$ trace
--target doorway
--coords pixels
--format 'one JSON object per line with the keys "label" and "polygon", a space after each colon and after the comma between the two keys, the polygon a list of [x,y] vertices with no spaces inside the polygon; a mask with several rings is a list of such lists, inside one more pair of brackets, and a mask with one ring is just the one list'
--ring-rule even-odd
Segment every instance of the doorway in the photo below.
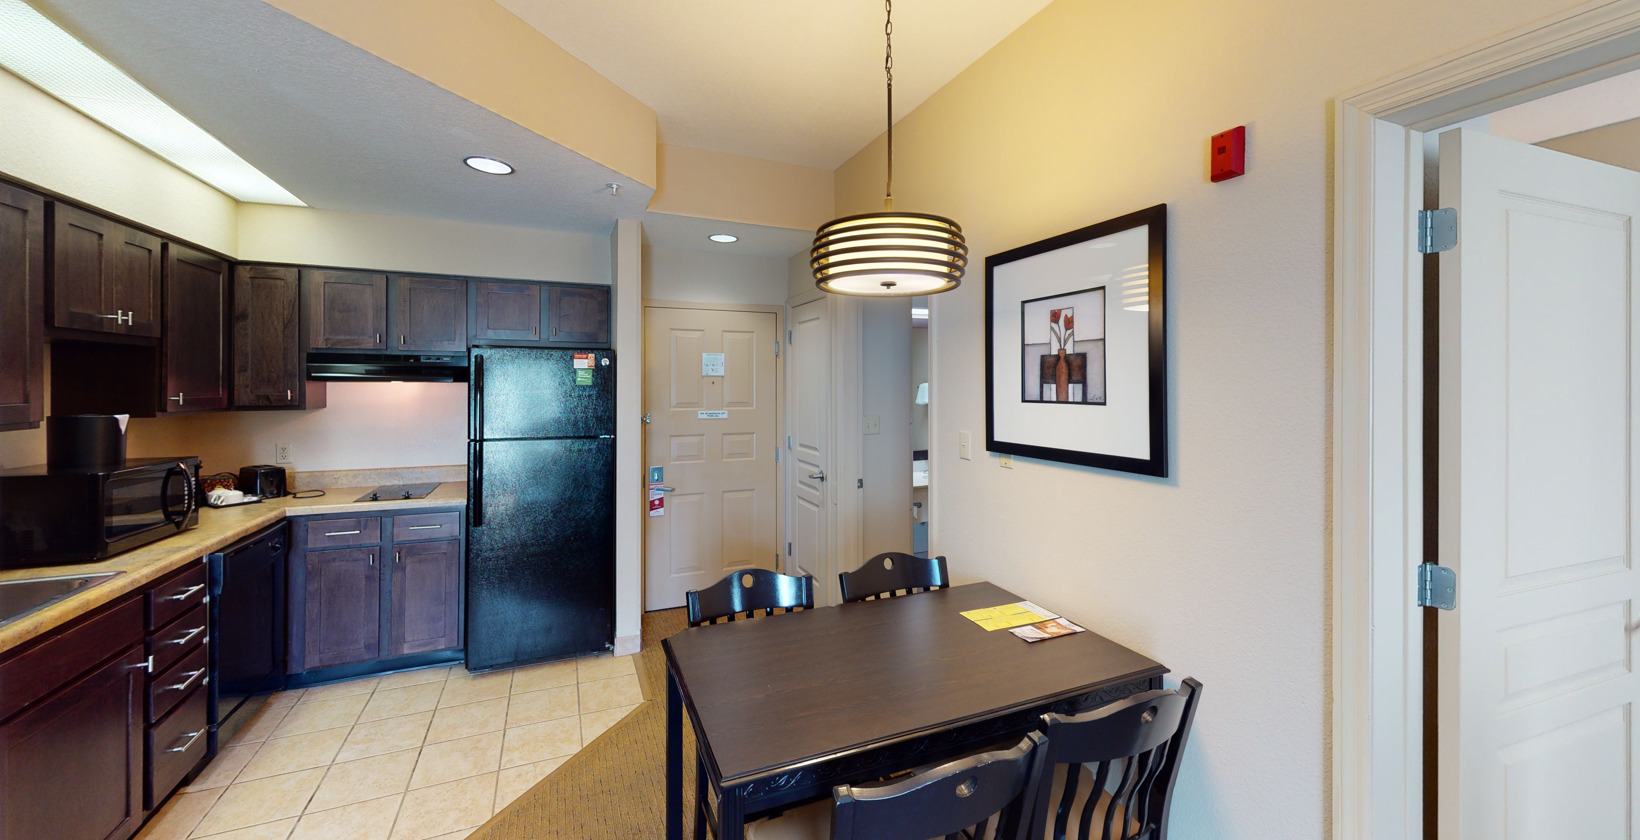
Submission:
{"label": "doorway", "polygon": [[791,306],[791,327],[787,346],[791,373],[789,437],[786,443],[789,463],[785,478],[789,503],[786,574],[815,576],[823,585],[830,582],[830,534],[834,504],[831,488],[836,470],[833,460],[830,302],[823,297]]}
{"label": "doorway", "polygon": [[931,476],[929,450],[931,409],[930,360],[931,313],[927,295],[912,298],[911,315],[911,379],[912,407],[911,411],[912,489],[912,553],[920,557],[929,557],[929,533],[931,514],[929,495]]}

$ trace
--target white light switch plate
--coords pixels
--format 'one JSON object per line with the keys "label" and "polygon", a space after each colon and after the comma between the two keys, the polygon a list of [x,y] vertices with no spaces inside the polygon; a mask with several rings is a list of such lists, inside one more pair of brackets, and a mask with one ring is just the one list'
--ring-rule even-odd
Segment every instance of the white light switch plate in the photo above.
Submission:
{"label": "white light switch plate", "polygon": [[959,459],[972,460],[971,453],[971,444],[972,446],[971,431],[959,431]]}
{"label": "white light switch plate", "polygon": [[876,415],[869,415],[864,417],[864,428],[863,433],[867,435],[873,435],[880,434],[880,416]]}

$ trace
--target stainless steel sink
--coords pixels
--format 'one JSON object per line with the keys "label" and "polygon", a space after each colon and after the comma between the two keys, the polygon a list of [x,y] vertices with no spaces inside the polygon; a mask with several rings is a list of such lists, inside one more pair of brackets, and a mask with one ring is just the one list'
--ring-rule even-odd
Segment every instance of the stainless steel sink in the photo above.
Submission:
{"label": "stainless steel sink", "polygon": [[0,581],[0,627],[66,598],[80,591],[107,581],[122,572],[105,572],[101,573],[36,578],[6,581]]}

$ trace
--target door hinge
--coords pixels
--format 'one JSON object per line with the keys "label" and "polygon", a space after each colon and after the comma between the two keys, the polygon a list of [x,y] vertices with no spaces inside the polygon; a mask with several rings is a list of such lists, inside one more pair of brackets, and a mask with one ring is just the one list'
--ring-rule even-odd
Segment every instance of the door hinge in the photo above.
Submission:
{"label": "door hinge", "polygon": [[780,552],[776,552],[774,564],[774,568],[776,572],[781,572],[781,561],[782,559],[779,553]]}
{"label": "door hinge", "polygon": [[786,545],[786,555],[791,557],[792,553],[792,543],[788,542]]}
{"label": "door hinge", "polygon": [[857,489],[863,489],[863,478],[857,478]]}
{"label": "door hinge", "polygon": [[775,462],[776,464],[780,463],[780,450],[777,444],[774,455],[775,455]]}
{"label": "door hinge", "polygon": [[1434,210],[1424,210],[1418,212],[1418,250],[1425,254],[1439,253],[1452,249],[1457,243],[1457,212],[1453,207]]}
{"label": "door hinge", "polygon": [[793,446],[793,440],[792,436],[787,436],[786,445],[787,450],[791,450]]}
{"label": "door hinge", "polygon": [[1456,573],[1452,568],[1439,565],[1426,563],[1418,566],[1418,585],[1417,606],[1422,607],[1433,607],[1445,610],[1454,610],[1456,603]]}
{"label": "door hinge", "polygon": [[775,353],[778,358],[780,354],[781,345],[777,337],[775,344]]}
{"label": "door hinge", "polygon": [[792,345],[793,341],[793,334],[792,330],[787,330],[787,343]]}
{"label": "door hinge", "polygon": [[642,414],[641,421],[645,424],[651,424],[651,414],[647,412]]}

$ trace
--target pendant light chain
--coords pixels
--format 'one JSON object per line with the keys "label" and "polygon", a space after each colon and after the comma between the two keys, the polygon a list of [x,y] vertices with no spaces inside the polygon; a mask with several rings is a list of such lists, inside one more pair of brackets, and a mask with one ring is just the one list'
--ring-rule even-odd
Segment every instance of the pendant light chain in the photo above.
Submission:
{"label": "pendant light chain", "polygon": [[893,207],[892,183],[893,179],[893,123],[892,98],[893,66],[892,43],[892,0],[885,0],[885,71],[887,91],[887,177],[885,191],[885,211],[891,211]]}

